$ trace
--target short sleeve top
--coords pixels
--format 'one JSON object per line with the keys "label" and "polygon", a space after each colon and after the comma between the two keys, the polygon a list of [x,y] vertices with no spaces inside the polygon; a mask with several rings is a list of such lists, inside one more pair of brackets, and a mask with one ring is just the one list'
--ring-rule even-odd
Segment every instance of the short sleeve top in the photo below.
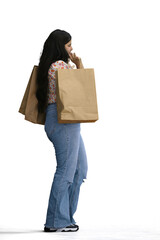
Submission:
{"label": "short sleeve top", "polygon": [[68,64],[61,60],[59,60],[55,62],[51,64],[51,65],[48,71],[48,82],[49,80],[48,85],[48,104],[55,103],[56,101],[56,78],[55,73],[57,70],[58,69],[72,69],[73,67],[69,64]]}

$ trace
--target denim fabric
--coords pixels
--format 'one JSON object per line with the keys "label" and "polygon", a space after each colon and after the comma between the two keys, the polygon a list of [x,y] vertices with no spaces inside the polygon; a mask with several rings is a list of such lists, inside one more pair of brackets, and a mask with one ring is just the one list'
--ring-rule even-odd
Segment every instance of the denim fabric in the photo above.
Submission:
{"label": "denim fabric", "polygon": [[87,169],[88,171],[87,158],[84,143],[82,137],[80,133],[81,128],[80,123],[58,123],[57,112],[57,103],[53,103],[48,105],[46,112],[45,131],[49,140],[52,142],[55,150],[56,159],[57,163],[56,170],[51,188],[49,199],[47,213],[45,226],[51,228],[61,228],[76,223],[73,216],[76,211],[79,197],[80,187],[81,185],[87,177]]}

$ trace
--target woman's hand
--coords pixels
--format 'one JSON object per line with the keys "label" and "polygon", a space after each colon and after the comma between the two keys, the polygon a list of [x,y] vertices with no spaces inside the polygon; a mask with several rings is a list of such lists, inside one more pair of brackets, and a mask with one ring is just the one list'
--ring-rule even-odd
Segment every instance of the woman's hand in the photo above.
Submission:
{"label": "woman's hand", "polygon": [[69,53],[70,59],[76,66],[78,69],[80,66],[80,58],[78,56],[77,57],[75,53]]}

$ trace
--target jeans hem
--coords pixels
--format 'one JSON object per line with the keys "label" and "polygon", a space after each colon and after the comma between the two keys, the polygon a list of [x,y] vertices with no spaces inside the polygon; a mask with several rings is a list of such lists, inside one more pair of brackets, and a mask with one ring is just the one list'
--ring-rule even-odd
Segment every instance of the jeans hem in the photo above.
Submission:
{"label": "jeans hem", "polygon": [[54,229],[64,228],[71,225],[73,223],[68,223],[70,224],[67,224],[56,227],[46,224],[43,225],[47,228],[56,228]]}

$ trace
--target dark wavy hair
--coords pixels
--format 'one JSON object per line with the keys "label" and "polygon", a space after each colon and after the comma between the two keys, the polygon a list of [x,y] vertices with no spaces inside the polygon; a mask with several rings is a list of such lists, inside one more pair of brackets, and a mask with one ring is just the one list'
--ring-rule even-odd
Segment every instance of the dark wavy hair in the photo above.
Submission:
{"label": "dark wavy hair", "polygon": [[48,103],[47,101],[48,95],[48,71],[52,63],[58,60],[62,60],[67,63],[68,63],[69,59],[69,56],[65,48],[65,44],[69,42],[71,39],[71,35],[67,32],[63,30],[58,29],[50,33],[44,44],[42,53],[40,57],[38,68],[37,79],[37,84],[36,97],[38,101],[38,112],[40,113],[44,113]]}

